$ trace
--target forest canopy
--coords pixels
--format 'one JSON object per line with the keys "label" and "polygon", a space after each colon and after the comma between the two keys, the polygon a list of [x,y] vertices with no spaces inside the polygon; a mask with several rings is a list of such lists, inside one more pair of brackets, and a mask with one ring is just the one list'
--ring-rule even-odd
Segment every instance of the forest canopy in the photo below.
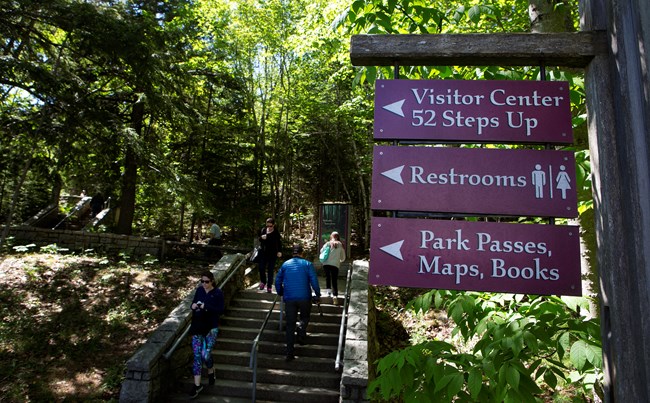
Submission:
{"label": "forest canopy", "polygon": [[248,235],[269,215],[286,224],[293,215],[304,215],[324,201],[343,201],[364,209],[368,192],[370,125],[372,102],[370,86],[353,86],[354,70],[347,57],[349,37],[333,28],[331,22],[341,11],[342,3],[321,2],[191,1],[98,1],[56,0],[45,2],[1,1],[0,30],[2,37],[1,77],[0,210],[5,224],[22,223],[65,194],[100,193],[120,209],[111,230],[121,234],[174,235],[184,239],[195,222],[215,217],[235,234]]}
{"label": "forest canopy", "polygon": [[[350,202],[356,212],[353,227],[363,249],[367,248],[368,236],[374,79],[394,77],[392,68],[354,67],[349,62],[349,44],[351,34],[413,33],[514,32],[575,29],[576,2],[522,1],[445,2],[397,1],[270,1],[198,0],[148,1],[54,0],[46,2],[3,0],[0,15],[0,34],[2,38],[0,88],[0,159],[0,215],[6,225],[22,223],[66,194],[102,194],[119,212],[107,228],[115,233],[188,238],[196,225],[213,216],[234,234],[248,236],[268,216],[275,216],[284,228],[293,218],[313,214],[320,202]],[[451,79],[539,79],[539,66],[520,68],[432,66],[402,66],[401,78]],[[571,81],[576,128],[584,122],[582,79],[551,69],[549,77]]]}

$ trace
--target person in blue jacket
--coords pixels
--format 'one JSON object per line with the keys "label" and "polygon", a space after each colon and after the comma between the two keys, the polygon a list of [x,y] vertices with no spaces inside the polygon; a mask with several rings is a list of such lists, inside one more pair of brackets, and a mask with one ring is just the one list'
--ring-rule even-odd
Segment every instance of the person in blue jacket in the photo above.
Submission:
{"label": "person in blue jacket", "polygon": [[[294,352],[295,334],[297,330],[299,344],[304,344],[306,336],[306,331],[310,318],[313,288],[316,301],[320,300],[320,289],[315,269],[312,263],[302,257],[303,247],[299,244],[295,244],[292,251],[293,257],[282,264],[276,277],[275,283],[277,295],[282,296],[285,305],[286,327],[286,361],[294,360]],[[299,313],[299,324],[296,330],[296,323]]]}
{"label": "person in blue jacket", "polygon": [[210,386],[215,384],[214,364],[211,351],[217,339],[219,319],[224,310],[224,295],[221,289],[217,288],[214,276],[212,272],[208,270],[202,273],[201,278],[201,283],[196,290],[191,304],[192,314],[192,321],[190,327],[189,333],[192,337],[192,343],[193,357],[192,372],[194,376],[194,385],[190,393],[192,398],[196,397],[203,388],[201,384],[201,372],[204,363],[208,370],[208,382]]}

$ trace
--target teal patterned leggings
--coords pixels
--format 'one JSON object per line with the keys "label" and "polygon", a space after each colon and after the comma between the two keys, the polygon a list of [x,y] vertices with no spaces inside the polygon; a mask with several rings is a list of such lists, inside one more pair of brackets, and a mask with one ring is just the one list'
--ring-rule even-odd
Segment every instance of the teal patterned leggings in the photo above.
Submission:
{"label": "teal patterned leggings", "polygon": [[213,361],[211,351],[217,339],[218,328],[213,328],[206,336],[198,335],[194,335],[192,338],[193,361],[192,370],[193,375],[201,375],[202,366],[204,362],[206,366],[209,369],[213,367]]}

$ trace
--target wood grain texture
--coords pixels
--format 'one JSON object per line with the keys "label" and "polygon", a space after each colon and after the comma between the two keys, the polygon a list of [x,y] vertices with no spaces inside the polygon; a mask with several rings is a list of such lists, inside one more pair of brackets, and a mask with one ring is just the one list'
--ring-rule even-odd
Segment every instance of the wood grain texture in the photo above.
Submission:
{"label": "wood grain texture", "polygon": [[534,66],[542,64],[550,66],[585,67],[596,55],[607,53],[605,32],[595,31],[587,32],[537,34],[521,33],[483,34],[439,34],[417,35],[354,35],[351,39],[350,55],[352,64],[358,66],[391,66],[396,64],[403,66],[435,66],[439,65],[460,66]]}

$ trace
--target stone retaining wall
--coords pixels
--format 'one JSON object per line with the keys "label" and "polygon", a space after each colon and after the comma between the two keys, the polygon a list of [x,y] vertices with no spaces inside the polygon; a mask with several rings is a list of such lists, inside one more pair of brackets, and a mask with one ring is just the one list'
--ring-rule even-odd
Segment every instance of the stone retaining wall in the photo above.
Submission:
{"label": "stone retaining wall", "polygon": [[161,260],[191,256],[195,259],[216,260],[221,253],[240,253],[243,249],[235,247],[220,247],[202,244],[166,240],[162,238],[157,238],[121,235],[110,233],[101,233],[73,230],[55,230],[26,226],[10,227],[9,235],[15,238],[13,245],[22,245],[33,244],[39,247],[55,244],[60,248],[64,248],[76,251],[82,251],[91,250],[106,254],[126,253],[131,256],[144,256],[149,255]]}
{"label": "stone retaining wall", "polygon": [[367,392],[368,378],[368,275],[369,265],[367,261],[353,261],[350,302],[348,313],[346,337],[340,393],[340,402],[344,403],[359,402],[368,402]]}
{"label": "stone retaining wall", "polygon": [[[168,360],[163,355],[170,349],[178,338],[186,329],[191,321],[191,311],[190,306],[195,292],[191,291],[183,300],[126,363],[127,368],[120,394],[120,402],[151,402],[160,401],[170,387],[174,385],[173,380],[179,379],[183,372],[187,373],[192,355],[190,338],[186,336],[181,342]],[[212,268],[217,284],[221,283],[225,278],[230,270],[246,260],[240,253],[235,255],[226,255]],[[246,264],[242,264],[223,289],[226,305],[244,286]]]}
{"label": "stone retaining wall", "polygon": [[55,230],[39,228],[28,226],[18,226],[9,228],[9,235],[15,238],[14,244],[22,245],[32,243],[39,247],[55,244],[59,247],[81,251],[91,249],[109,254],[125,252],[135,256],[151,255],[160,259],[164,258],[165,240],[161,238],[153,238],[105,233],[99,233],[71,230]]}

